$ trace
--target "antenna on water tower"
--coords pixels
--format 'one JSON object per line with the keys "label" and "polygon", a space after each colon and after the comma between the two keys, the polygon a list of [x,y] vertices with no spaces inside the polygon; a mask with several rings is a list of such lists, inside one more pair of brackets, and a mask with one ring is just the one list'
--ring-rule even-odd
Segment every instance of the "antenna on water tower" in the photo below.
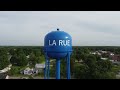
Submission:
{"label": "antenna on water tower", "polygon": [[59,31],[59,28],[57,28],[57,31]]}

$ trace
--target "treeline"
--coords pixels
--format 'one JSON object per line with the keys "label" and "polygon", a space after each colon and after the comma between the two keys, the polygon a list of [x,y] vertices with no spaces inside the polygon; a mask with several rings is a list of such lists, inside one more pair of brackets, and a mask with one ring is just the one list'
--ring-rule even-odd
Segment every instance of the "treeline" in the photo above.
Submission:
{"label": "treeline", "polygon": [[73,46],[73,50],[77,50],[81,49],[79,50],[83,49],[87,49],[91,51],[96,51],[100,50],[104,51],[108,51],[112,52],[116,54],[120,54],[120,46],[79,46],[81,47],[77,46]]}
{"label": "treeline", "polygon": [[[104,61],[106,60],[101,60],[101,59],[93,55],[87,55],[86,57],[85,55],[83,62],[78,62],[76,63],[74,58],[71,58],[71,63],[70,61],[71,65],[71,78],[80,79],[115,79],[116,77],[116,75],[118,71],[118,67],[117,69],[116,67],[117,71],[115,70],[113,69],[115,68],[113,64],[108,60]],[[65,60],[61,60],[61,78],[66,78],[66,62]],[[56,72],[55,69],[56,65],[54,61],[53,65],[53,69],[52,67],[50,73],[51,77],[55,77]]]}
{"label": "treeline", "polygon": [[6,67],[10,64],[12,64],[14,66],[25,66],[29,64],[31,66],[35,66],[36,63],[41,63],[45,61],[44,56],[43,50],[42,47],[21,47],[15,46],[17,47],[0,47],[0,70],[5,68]]}
{"label": "treeline", "polygon": [[[101,60],[100,56],[96,55],[91,55],[90,52],[101,50],[106,51],[110,51],[117,54],[120,54],[120,47],[102,47],[92,46],[88,47],[88,46],[81,47],[77,46],[73,46],[73,51],[71,55],[71,76],[72,78],[85,79],[109,79],[116,78],[115,76],[119,70],[119,67],[115,67],[109,60]],[[2,69],[6,67],[11,63],[14,66],[23,67],[28,65],[32,67],[37,63],[41,63],[45,62],[45,58],[43,48],[42,46],[5,46],[7,47],[2,46],[1,48],[0,46],[0,69]],[[61,62],[61,78],[66,78],[66,63],[65,59],[62,59]],[[50,69],[50,75],[51,77],[55,77],[55,69],[56,65],[54,60],[53,62],[51,62],[52,67]]]}
{"label": "treeline", "polygon": [[[97,47],[93,46],[89,47],[87,46],[83,47],[75,46],[74,48],[73,46],[73,51],[71,57],[71,76],[72,78],[83,79],[116,79],[116,73],[117,75],[120,69],[120,66],[115,66],[111,61],[110,63],[109,59],[107,60],[103,60],[102,61],[101,56],[97,55],[93,55],[89,53],[92,52],[100,50],[104,51],[108,51],[118,54],[120,54],[120,47]],[[64,58],[62,61],[61,59],[61,78],[66,78],[66,62]],[[54,61],[53,63],[53,67],[55,68],[51,68],[51,72],[50,75],[54,77],[55,77],[55,69],[56,65]]]}

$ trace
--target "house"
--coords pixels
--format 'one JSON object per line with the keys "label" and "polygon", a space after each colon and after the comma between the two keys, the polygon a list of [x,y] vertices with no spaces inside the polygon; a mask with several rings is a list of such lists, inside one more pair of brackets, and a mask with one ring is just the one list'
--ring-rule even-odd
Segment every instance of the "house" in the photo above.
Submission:
{"label": "house", "polygon": [[109,58],[100,58],[103,60],[107,60]]}
{"label": "house", "polygon": [[111,55],[108,57],[112,60],[120,62],[120,55]]}
{"label": "house", "polygon": [[102,53],[107,53],[107,51],[99,51]]}
{"label": "house", "polygon": [[38,74],[39,70],[35,68],[33,69],[34,68],[30,69],[29,67],[24,70],[19,72],[22,74],[27,75]]}
{"label": "house", "polygon": [[97,53],[95,52],[91,52],[89,53],[95,55]]}
{"label": "house", "polygon": [[22,72],[20,72],[26,75],[32,75],[33,73],[33,69],[30,69],[29,67],[27,68]]}
{"label": "house", "polygon": [[96,54],[100,56],[101,56],[101,53],[97,51],[93,52],[90,52],[90,54],[96,55]]}
{"label": "house", "polygon": [[114,56],[114,53],[109,53],[109,55]]}
{"label": "house", "polygon": [[97,55],[101,56],[102,54],[98,52]]}
{"label": "house", "polygon": [[45,64],[36,64],[34,69],[32,68],[31,70],[29,67],[22,71],[19,72],[22,74],[27,75],[38,74],[39,72],[43,72],[44,68],[45,68]]}

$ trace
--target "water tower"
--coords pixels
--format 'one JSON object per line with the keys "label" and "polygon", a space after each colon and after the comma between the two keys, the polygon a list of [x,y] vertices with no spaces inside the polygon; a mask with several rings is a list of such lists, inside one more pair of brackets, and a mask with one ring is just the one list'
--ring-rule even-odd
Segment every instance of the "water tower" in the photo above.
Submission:
{"label": "water tower", "polygon": [[72,52],[72,37],[67,33],[58,29],[56,30],[51,32],[46,35],[44,39],[44,49],[46,61],[45,66],[45,80],[46,78],[49,79],[49,67],[50,61],[49,57],[50,58],[56,59],[56,79],[60,79],[60,59],[62,58],[66,58],[66,61],[67,65],[66,63],[67,72],[66,70],[67,74],[67,79],[70,79],[70,56]]}

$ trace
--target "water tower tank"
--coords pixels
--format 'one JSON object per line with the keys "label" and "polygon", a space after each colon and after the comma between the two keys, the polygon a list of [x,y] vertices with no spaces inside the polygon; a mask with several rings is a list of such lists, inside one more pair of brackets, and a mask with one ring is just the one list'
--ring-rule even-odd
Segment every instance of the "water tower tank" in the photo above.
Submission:
{"label": "water tower tank", "polygon": [[66,57],[67,53],[70,52],[71,54],[72,50],[72,40],[71,36],[67,33],[58,29],[55,31],[53,31],[47,34],[44,39],[44,51],[47,52],[47,56],[51,58],[58,59],[65,57]]}

